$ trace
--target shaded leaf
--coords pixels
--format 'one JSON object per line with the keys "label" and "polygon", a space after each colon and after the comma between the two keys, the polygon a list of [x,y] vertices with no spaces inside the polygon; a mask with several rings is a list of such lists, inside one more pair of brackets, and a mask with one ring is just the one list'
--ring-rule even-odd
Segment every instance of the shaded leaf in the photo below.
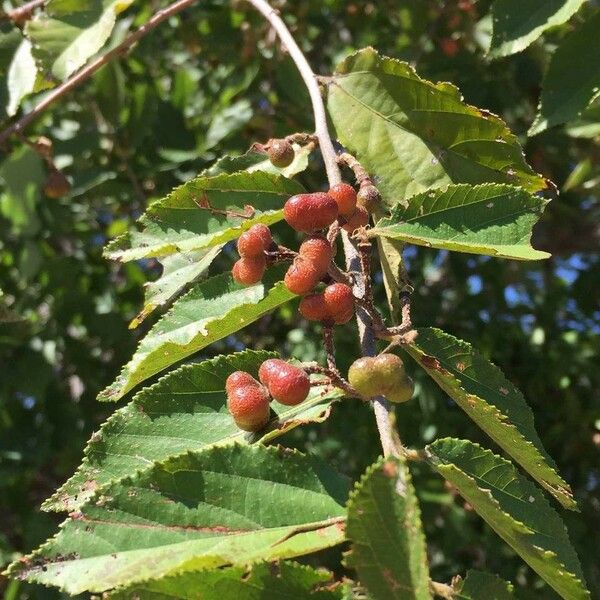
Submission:
{"label": "shaded leaf", "polygon": [[570,487],[557,473],[555,464],[545,451],[535,429],[532,412],[521,393],[503,374],[498,368],[474,350],[470,344],[434,328],[423,328],[418,330],[418,336],[412,344],[403,347],[416,360],[448,395],[454,399],[470,418],[564,506],[576,510],[576,506]]}
{"label": "shaded leaf", "polygon": [[437,471],[456,487],[459,492],[473,507],[476,512],[553,588],[565,598],[576,600],[589,598],[577,556],[570,543],[564,524],[539,489],[518,473],[511,463],[476,444],[468,441],[446,438],[437,441],[427,447],[430,462]]}
{"label": "shaded leaf", "polygon": [[233,445],[185,455],[167,461],[142,474],[109,487],[102,494],[94,497],[62,525],[61,531],[26,559],[15,562],[9,569],[10,575],[31,581],[56,586],[72,594],[88,591],[96,592],[183,572],[226,566],[244,566],[252,562],[295,557],[335,545],[343,541],[344,502],[347,496],[347,482],[323,462],[296,452],[274,447]]}
{"label": "shaded leaf", "polygon": [[529,135],[536,135],[550,127],[567,122],[579,116],[596,98],[600,97],[600,46],[600,37],[597,33],[600,29],[600,8],[573,32],[568,35],[554,53],[543,81],[539,108],[536,118],[529,131]]}
{"label": "shaded leaf", "polygon": [[401,202],[395,206],[390,217],[380,220],[371,231],[372,235],[382,236],[429,247],[522,260],[535,260],[549,257],[548,253],[535,250],[530,245],[532,229],[542,212],[547,201],[531,195],[520,188],[501,184],[486,184],[478,186],[453,185],[443,190],[431,190],[408,199],[404,206]]}
{"label": "shaded leaf", "polygon": [[567,22],[579,9],[586,0],[496,0],[492,7],[493,31],[490,50],[490,55],[494,57],[507,56],[521,51],[527,47],[548,29]]}
{"label": "shaded leaf", "polygon": [[464,103],[458,90],[449,83],[434,84],[420,78],[407,63],[378,55],[375,50],[368,48],[352,55],[338,66],[329,86],[328,108],[339,139],[374,177],[387,208],[392,207],[406,198],[433,188],[444,187],[451,183],[469,183],[500,182],[518,185],[533,193],[548,188],[547,183],[527,165],[517,139],[498,117]]}
{"label": "shaded leaf", "polygon": [[180,252],[188,252],[222,244],[235,239],[244,231],[256,223],[272,224],[283,219],[283,205],[289,196],[304,191],[300,184],[281,176],[258,171],[252,173],[244,172],[226,173],[212,177],[202,175],[173,190],[169,196],[152,204],[139,221],[142,227],[141,231],[133,231],[116,239],[105,248],[105,255],[110,258],[125,261],[135,260],[145,257],[158,257]]}
{"label": "shaded leaf", "polygon": [[222,249],[221,245],[204,250],[182,253],[168,256],[161,260],[163,271],[158,280],[145,284],[145,291],[144,306],[141,312],[130,322],[130,329],[138,326],[156,309],[165,305],[171,300],[184,288],[199,278],[202,274],[206,273],[213,261]]}
{"label": "shaded leaf", "polygon": [[469,570],[465,579],[460,585],[456,598],[462,600],[511,600],[513,597],[513,585],[503,580],[494,574],[480,571]]}
{"label": "shaded leaf", "polygon": [[117,15],[130,6],[133,0],[48,0],[44,11],[28,22],[25,27],[25,33],[32,43],[34,55],[44,71],[50,72],[56,79],[63,81],[85,64],[88,60],[102,48],[113,30]]}
{"label": "shaded leaf", "polygon": [[231,598],[238,600],[325,600],[343,600],[343,587],[332,587],[333,574],[322,569],[318,570],[292,562],[285,561],[277,564],[258,563],[246,568],[231,568],[189,573],[150,581],[125,590],[109,594],[108,598],[115,600],[123,600],[134,597],[143,600],[164,600],[176,598],[187,600],[220,600]]}
{"label": "shaded leaf", "polygon": [[425,540],[421,525],[420,510],[408,468],[404,460],[381,459],[370,467],[355,488],[348,503],[347,536],[352,542],[352,549],[346,556],[347,565],[357,570],[360,581],[376,599],[393,599],[402,600],[431,598],[429,590],[429,575]]}
{"label": "shaded leaf", "polygon": [[84,504],[98,489],[151,467],[156,463],[191,450],[200,450],[235,442],[250,443],[272,440],[299,425],[324,421],[329,415],[332,403],[342,395],[337,390],[320,386],[313,387],[308,399],[300,405],[289,407],[273,402],[270,422],[262,432],[246,433],[236,426],[226,407],[225,380],[233,371],[242,370],[257,376],[259,366],[267,359],[277,355],[271,353],[246,351],[183,366],[165,376],[157,383],[140,391],[128,405],[115,412],[91,438],[85,450],[83,462],[76,472],[43,506],[45,510],[74,511]]}
{"label": "shaded leaf", "polygon": [[114,383],[101,392],[98,397],[100,401],[116,401],[141,382],[188,357],[218,340],[232,334],[295,297],[282,283],[283,267],[279,265],[267,271],[261,282],[251,286],[242,286],[234,282],[230,274],[221,274],[199,283],[185,295],[176,301],[169,311],[156,323],[140,343],[130,362],[124,367]]}

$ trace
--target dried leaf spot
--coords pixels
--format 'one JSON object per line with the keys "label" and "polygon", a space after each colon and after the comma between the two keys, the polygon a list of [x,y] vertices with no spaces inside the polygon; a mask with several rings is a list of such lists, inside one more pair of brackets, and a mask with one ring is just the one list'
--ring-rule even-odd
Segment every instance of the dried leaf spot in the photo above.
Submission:
{"label": "dried leaf spot", "polygon": [[466,366],[464,363],[459,361],[459,362],[456,363],[456,368],[459,372],[463,372],[465,370]]}
{"label": "dried leaf spot", "polygon": [[421,363],[426,369],[441,370],[441,366],[439,360],[433,356],[425,355],[421,359]]}
{"label": "dried leaf spot", "polygon": [[505,387],[501,387],[499,390],[499,391],[502,395],[507,396],[509,394],[509,390],[506,388]]}

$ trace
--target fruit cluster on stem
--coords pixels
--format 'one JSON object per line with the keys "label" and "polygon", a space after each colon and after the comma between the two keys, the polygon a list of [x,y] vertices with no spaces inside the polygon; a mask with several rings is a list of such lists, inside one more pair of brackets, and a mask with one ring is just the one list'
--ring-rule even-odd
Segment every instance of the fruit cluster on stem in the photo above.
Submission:
{"label": "fruit cluster on stem", "polygon": [[238,427],[246,431],[259,431],[268,424],[270,412],[270,403],[273,399],[282,404],[289,406],[294,406],[303,402],[309,394],[311,383],[308,374],[302,369],[279,359],[270,359],[262,363],[259,372],[259,382],[251,374],[244,371],[236,371],[227,378],[225,385],[228,409]]}

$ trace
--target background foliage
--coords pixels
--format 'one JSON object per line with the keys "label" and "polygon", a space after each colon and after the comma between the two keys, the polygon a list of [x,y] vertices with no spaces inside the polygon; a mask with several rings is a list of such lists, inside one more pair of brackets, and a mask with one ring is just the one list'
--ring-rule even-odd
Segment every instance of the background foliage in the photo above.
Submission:
{"label": "background foliage", "polygon": [[[49,111],[28,132],[47,135],[54,141],[57,166],[71,178],[74,192],[67,198],[52,201],[41,192],[47,169],[40,157],[18,141],[0,158],[0,365],[0,560],[3,564],[43,542],[55,529],[59,516],[40,512],[39,506],[78,466],[85,441],[114,408],[95,401],[96,394],[112,382],[156,317],[152,315],[133,333],[127,326],[143,307],[143,283],[157,279],[163,267],[153,258],[119,265],[100,256],[106,241],[126,231],[148,204],[211,165],[220,154],[244,152],[252,142],[313,127],[306,94],[291,61],[282,53],[267,26],[241,2],[214,2],[202,2],[158,28],[121,61],[108,64],[95,77]],[[469,103],[501,115],[525,145],[528,162],[560,187],[560,197],[549,204],[535,232],[534,247],[554,254],[548,261],[522,263],[421,248],[406,251],[415,289],[412,314],[417,325],[433,325],[476,345],[522,390],[532,408],[540,438],[574,491],[582,515],[563,513],[593,596],[600,593],[599,548],[590,532],[600,528],[598,448],[600,444],[598,334],[600,328],[598,199],[600,180],[600,114],[594,105],[580,118],[525,139],[536,115],[543,78],[552,78],[551,57],[579,51],[568,36],[599,16],[596,2],[588,2],[565,24],[577,6],[540,38],[507,43],[494,23],[492,2],[456,0],[362,1],[304,1],[278,3],[316,71],[329,75],[337,62],[354,50],[371,44],[382,53],[414,63],[422,77],[455,83]],[[496,542],[493,532],[429,471],[413,471],[429,545],[432,577],[442,581],[471,567],[490,570],[515,583],[522,598],[551,597],[552,592],[511,551]],[[366,406],[343,402],[325,423],[293,430],[284,442],[318,454],[355,480],[380,454],[374,421]],[[202,351],[200,359],[244,348],[277,350],[302,360],[323,359],[319,331],[297,319],[294,303]],[[448,435],[490,443],[419,369],[417,400],[396,410],[401,435],[407,444],[421,446]],[[139,0],[120,15],[107,43],[113,45],[165,3]],[[16,582],[0,581],[5,598],[52,597],[58,592]],[[358,353],[351,325],[337,332],[339,362],[345,370]],[[0,52],[1,94],[8,94],[7,58],[14,32],[3,22]],[[44,54],[51,77],[64,77],[73,65]],[[321,166],[314,163],[300,178],[306,187],[322,187]],[[211,267],[211,274],[229,269],[235,254],[228,246]],[[332,567],[338,562],[338,550],[320,554],[317,563]],[[103,2],[100,13],[124,10],[129,3]],[[289,230],[274,227],[281,240],[293,244]],[[381,306],[385,301],[381,276],[376,287]],[[492,60],[487,51],[490,45],[495,56],[523,52]]]}

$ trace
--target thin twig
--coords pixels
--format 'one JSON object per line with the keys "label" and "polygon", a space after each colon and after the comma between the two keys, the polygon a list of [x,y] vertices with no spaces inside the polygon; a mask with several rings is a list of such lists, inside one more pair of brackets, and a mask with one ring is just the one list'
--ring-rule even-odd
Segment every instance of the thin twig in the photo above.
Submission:
{"label": "thin twig", "polygon": [[21,24],[31,18],[34,10],[42,6],[47,0],[32,0],[21,6],[4,13],[0,14],[0,20],[9,20],[17,24]]}
{"label": "thin twig", "polygon": [[325,109],[317,80],[306,58],[278,13],[264,0],[248,0],[267,20],[276,32],[296,65],[304,82],[307,87],[311,100],[315,121],[315,133],[318,138],[330,186],[341,182],[341,176],[338,166],[335,152],[328,129]]}
{"label": "thin twig", "polygon": [[[341,182],[341,175],[337,162],[337,158],[328,128],[324,104],[317,79],[301,50],[283,21],[272,7],[264,0],[247,0],[262,13],[276,31],[298,69],[309,91],[315,119],[315,130],[326,169],[330,187]],[[398,456],[400,452],[389,405],[384,398],[374,398],[373,405],[382,446],[385,456],[391,455]],[[375,338],[369,315],[360,306],[357,312],[357,321],[363,356],[374,356],[376,352]],[[341,231],[346,261],[346,271],[351,272],[360,272],[360,262],[358,250],[346,232]],[[363,286],[358,277],[354,284],[355,296],[359,295]]]}
{"label": "thin twig", "polygon": [[13,135],[22,132],[35,118],[52,104],[89,78],[103,66],[113,59],[121,55],[134,44],[163,22],[193,4],[197,0],[178,0],[167,7],[158,11],[145,23],[113,49],[93,60],[72,77],[47,94],[31,111],[0,133],[0,148]]}

